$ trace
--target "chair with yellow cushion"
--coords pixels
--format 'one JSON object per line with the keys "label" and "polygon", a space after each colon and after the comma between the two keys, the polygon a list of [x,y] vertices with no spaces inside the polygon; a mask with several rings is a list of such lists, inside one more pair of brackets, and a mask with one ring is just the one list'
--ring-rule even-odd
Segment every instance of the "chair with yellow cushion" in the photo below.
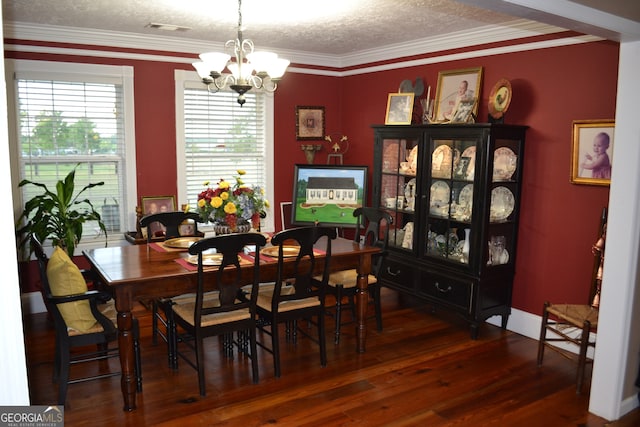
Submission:
{"label": "chair with yellow cushion", "polygon": [[[198,234],[197,225],[200,215],[194,212],[172,211],[146,215],[139,220],[140,228],[147,228],[147,243],[151,243],[155,238],[160,237],[165,240],[181,237],[181,226],[186,222],[191,222],[193,225],[190,235],[194,235]],[[159,335],[167,344],[167,348],[168,362],[169,366],[175,369],[176,358],[174,349],[172,347],[173,338],[170,335],[175,328],[171,324],[170,311],[169,307],[177,299],[183,300],[186,298],[194,299],[194,294],[190,294],[171,298],[159,298],[151,301],[152,315],[152,341],[155,346]],[[154,224],[161,224],[164,231],[162,236],[155,235],[152,231]]]}
{"label": "chair with yellow cushion", "polygon": [[[203,340],[207,337],[222,336],[225,347],[235,345],[251,359],[253,383],[258,383],[258,366],[256,346],[256,305],[260,276],[260,262],[257,256],[253,260],[252,274],[245,274],[241,264],[246,261],[238,256],[248,246],[255,247],[258,252],[266,243],[265,237],[258,233],[235,233],[200,240],[189,247],[189,254],[198,256],[197,291],[195,297],[191,302],[182,302],[171,305],[172,319],[176,328],[172,333],[176,354],[197,370],[200,396],[206,395]],[[196,355],[191,355],[179,350],[185,346],[191,348]],[[216,287],[218,291],[206,293],[204,289]],[[233,333],[237,333],[237,339],[233,339]],[[215,253],[211,254],[210,249],[216,249]],[[250,285],[249,289],[244,287]]]}
{"label": "chair with yellow cushion", "polygon": [[[70,384],[120,375],[120,372],[112,372],[101,367],[99,375],[70,379],[70,367],[75,364],[118,357],[118,348],[109,345],[117,342],[118,331],[115,325],[116,312],[113,304],[109,304],[110,296],[102,291],[88,290],[85,278],[80,270],[73,262],[62,248],[56,246],[49,260],[41,244],[34,235],[31,241],[32,248],[37,258],[44,300],[54,323],[56,338],[53,381],[58,383],[58,397],[57,402],[60,406],[65,404],[68,386]],[[138,392],[142,390],[141,368],[139,350],[139,336],[137,319],[133,318],[133,325],[135,365]],[[76,350],[71,355],[72,349],[97,345],[96,351],[80,353]]]}
{"label": "chair with yellow cushion", "polygon": [[[331,241],[336,238],[336,230],[332,228],[318,227],[301,227],[281,231],[272,237],[271,244],[276,247],[278,256],[276,280],[273,286],[273,291],[261,290],[258,296],[258,326],[263,333],[271,336],[271,346],[259,342],[258,345],[273,355],[275,376],[279,378],[281,373],[280,356],[280,341],[279,324],[284,322],[286,339],[296,342],[297,320],[312,320],[316,323],[318,331],[317,337],[313,337],[301,331],[319,344],[321,366],[327,366],[324,317],[325,311],[325,297],[331,254]],[[316,248],[324,252],[323,274],[315,278],[313,273],[317,272],[318,254],[313,252],[316,244]]]}
{"label": "chair with yellow cushion", "polygon": [[[361,235],[367,245],[381,247],[381,252],[374,257],[372,262],[371,273],[368,278],[368,290],[374,304],[377,330],[382,331],[382,315],[380,297],[380,287],[377,282],[377,278],[383,259],[387,252],[389,227],[392,222],[392,217],[385,210],[369,207],[363,207],[355,210],[353,214],[357,219],[357,223],[355,235],[355,241],[359,243]],[[357,292],[357,269],[351,269],[331,273],[328,282],[327,293],[334,295],[336,299],[335,312],[335,335],[334,340],[335,344],[339,344],[342,322],[342,313],[345,308],[351,308],[353,318],[355,309],[354,298]],[[342,303],[345,298],[349,300],[347,304]]]}

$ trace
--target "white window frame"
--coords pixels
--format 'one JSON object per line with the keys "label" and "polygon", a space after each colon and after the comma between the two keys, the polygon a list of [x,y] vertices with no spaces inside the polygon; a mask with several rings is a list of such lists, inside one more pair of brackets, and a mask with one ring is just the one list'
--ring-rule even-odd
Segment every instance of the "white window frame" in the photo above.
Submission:
{"label": "white window frame", "polygon": [[[17,187],[21,179],[20,172],[20,152],[18,132],[18,124],[16,100],[17,94],[17,80],[13,77],[17,74],[25,74],[46,80],[67,78],[76,81],[82,81],[83,76],[97,76],[121,80],[123,89],[124,139],[125,173],[124,188],[125,192],[124,199],[125,205],[121,207],[124,219],[123,229],[135,230],[136,220],[135,208],[137,203],[136,155],[135,136],[133,66],[121,66],[43,61],[6,59],[5,64],[5,78],[7,83],[7,91],[8,113],[11,165],[11,173],[12,185],[15,190],[13,197],[14,216],[16,220],[22,213],[25,202],[22,197],[22,193]],[[104,246],[104,236],[94,237],[88,234],[83,234],[83,238],[78,247],[78,254],[80,250]],[[108,243],[112,245],[124,242],[124,234],[113,232],[108,234]]]}
{"label": "white window frame", "polygon": [[[187,198],[186,165],[186,157],[184,109],[184,94],[185,84],[195,82],[202,84],[199,76],[195,71],[181,70],[175,70],[174,76],[175,80],[176,144],[177,184],[178,192],[177,196],[178,206],[186,202]],[[266,196],[270,203],[270,207],[266,209],[267,215],[263,222],[262,231],[272,232],[275,230],[274,219],[273,199],[274,195],[274,141],[274,105],[272,93],[266,93],[265,118],[265,173],[266,179],[265,188]],[[229,180],[234,177],[228,177]]]}

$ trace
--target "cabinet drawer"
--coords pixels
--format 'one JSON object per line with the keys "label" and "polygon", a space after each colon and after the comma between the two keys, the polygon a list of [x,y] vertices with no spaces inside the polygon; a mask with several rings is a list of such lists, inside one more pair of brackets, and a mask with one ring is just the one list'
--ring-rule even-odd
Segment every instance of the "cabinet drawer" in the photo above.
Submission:
{"label": "cabinet drawer", "polygon": [[429,297],[437,299],[439,303],[443,303],[466,312],[470,311],[472,296],[473,284],[470,280],[469,282],[455,280],[441,276],[430,274],[426,272],[422,272],[419,284],[419,293]]}
{"label": "cabinet drawer", "polygon": [[414,286],[415,282],[414,277],[414,268],[408,265],[390,260],[386,258],[382,265],[378,276],[378,280],[385,285],[402,290],[408,290],[413,292],[415,291]]}

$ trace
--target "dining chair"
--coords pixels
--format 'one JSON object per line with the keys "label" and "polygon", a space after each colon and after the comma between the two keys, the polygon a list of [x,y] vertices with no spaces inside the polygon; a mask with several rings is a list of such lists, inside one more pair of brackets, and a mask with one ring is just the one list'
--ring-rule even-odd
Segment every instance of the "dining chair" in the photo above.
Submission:
{"label": "dining chair", "polygon": [[[372,261],[371,274],[368,279],[368,290],[374,305],[377,330],[383,331],[380,295],[380,286],[376,279],[387,252],[388,242],[388,230],[393,221],[389,213],[381,209],[369,207],[362,207],[355,210],[353,214],[357,219],[354,241],[372,246],[377,246],[381,248],[381,252],[373,257]],[[356,269],[350,269],[331,273],[328,280],[327,293],[334,295],[336,300],[334,315],[335,319],[335,335],[334,340],[335,344],[339,344],[342,322],[342,311],[351,308],[352,322],[355,318],[355,307],[354,298],[358,291],[357,286],[358,273]],[[344,298],[348,300],[347,304],[343,303]],[[361,237],[365,240],[360,241]]]}
{"label": "dining chair", "polygon": [[[270,255],[277,256],[277,273],[272,292],[260,291],[257,302],[258,326],[261,331],[271,337],[271,345],[259,342],[259,346],[273,355],[275,377],[281,377],[279,323],[285,323],[285,334],[287,341],[296,342],[298,330],[319,344],[321,366],[325,367],[327,362],[326,353],[324,316],[325,312],[325,295],[331,256],[331,241],[336,238],[336,231],[332,228],[310,226],[284,230],[272,236],[271,243],[277,250]],[[297,320],[307,319],[311,321],[315,318],[318,335],[315,339],[297,326]],[[323,263],[322,274],[318,279],[316,275],[321,259]]]}
{"label": "dining chair", "polygon": [[[246,247],[255,248],[256,253],[266,244],[266,238],[260,233],[236,233],[203,239],[190,246],[189,254],[198,258],[197,289],[195,300],[188,302],[184,301],[171,305],[172,316],[176,329],[172,335],[177,356],[184,360],[198,372],[199,391],[201,396],[206,396],[203,339],[212,336],[223,336],[226,345],[236,345],[240,353],[244,353],[251,359],[253,383],[257,383],[259,379],[256,345],[256,307],[260,275],[260,261],[257,255],[250,262],[240,255]],[[243,274],[242,263],[253,262],[252,274]],[[195,353],[195,360],[179,349],[180,344],[187,346]],[[215,299],[205,293],[205,289],[216,287]],[[248,338],[249,352],[246,351],[246,342]],[[250,285],[249,293],[243,287]],[[237,335],[237,339],[233,339],[234,331]],[[208,253],[214,248],[216,253]],[[208,271],[213,267],[213,272]]]}
{"label": "dining chair", "polygon": [[[31,247],[37,259],[44,301],[54,324],[55,332],[55,347],[53,381],[58,384],[58,405],[65,405],[68,385],[77,383],[120,375],[120,372],[105,371],[102,364],[98,375],[70,378],[70,368],[77,364],[105,360],[118,357],[118,347],[110,344],[117,343],[116,310],[109,294],[96,290],[88,290],[86,279],[90,273],[80,270],[61,247],[56,247],[51,257],[47,257],[41,243],[36,237],[32,236]],[[139,328],[137,319],[133,318],[133,331],[136,385],[138,391],[142,392],[142,383],[139,341]],[[86,348],[96,344],[96,349],[91,351]]]}
{"label": "dining chair", "polygon": [[593,358],[588,355],[588,350],[596,346],[596,336],[591,336],[592,332],[597,332],[599,313],[599,299],[603,265],[606,234],[606,207],[602,212],[598,241],[592,246],[592,253],[594,257],[590,295],[588,303],[583,304],[571,303],[555,303],[545,302],[543,306],[540,337],[538,346],[537,363],[538,367],[542,366],[545,347],[553,350],[566,358],[577,362],[576,383],[576,395],[581,393],[587,364],[593,363]]}
{"label": "dining chair", "polygon": [[[161,223],[164,229],[163,240],[168,240],[174,238],[181,237],[180,226],[186,221],[193,220],[193,226],[192,235],[198,234],[197,226],[200,216],[195,212],[171,211],[173,212],[163,212],[147,215],[142,217],[139,222],[141,228],[147,228],[147,243],[151,243],[159,236],[154,236],[151,230],[153,223]],[[157,345],[159,335],[166,343],[167,347],[168,363],[171,368],[175,363],[175,356],[171,347],[172,340],[170,336],[171,332],[174,328],[170,325],[169,308],[173,300],[172,298],[158,298],[151,301],[152,319],[152,344]],[[193,294],[189,295],[183,295],[173,298],[193,298]]]}

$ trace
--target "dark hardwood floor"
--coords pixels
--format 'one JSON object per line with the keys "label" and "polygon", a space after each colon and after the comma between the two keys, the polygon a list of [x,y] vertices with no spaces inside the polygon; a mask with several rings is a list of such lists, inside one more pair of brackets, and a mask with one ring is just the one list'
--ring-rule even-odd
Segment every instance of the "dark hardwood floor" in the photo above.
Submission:
{"label": "dark hardwood floor", "polygon": [[[328,366],[321,369],[316,345],[302,336],[296,345],[283,344],[283,377],[274,379],[271,355],[260,351],[260,384],[251,383],[250,363],[244,358],[224,359],[217,338],[208,339],[207,368],[207,397],[199,397],[196,372],[183,362],[175,373],[167,367],[165,344],[151,344],[151,315],[141,304],[136,311],[142,329],[143,391],[138,397],[138,410],[124,413],[118,377],[70,386],[65,413],[65,425],[170,426],[223,425],[248,427],[262,425],[357,426],[606,426],[628,427],[640,425],[640,413],[638,409],[612,425],[588,412],[588,393],[575,395],[575,364],[552,352],[547,352],[543,368],[536,368],[537,341],[484,324],[478,340],[470,340],[467,326],[460,319],[441,313],[432,314],[428,308],[385,288],[383,292],[384,331],[378,334],[371,320],[366,354],[355,354],[355,334],[353,325],[344,327],[340,346],[333,345],[332,317],[327,319]],[[32,404],[50,404],[55,401],[56,390],[51,381],[53,350],[53,331],[44,313],[25,318],[26,343]],[[112,361],[111,368],[118,370],[117,361]]]}

